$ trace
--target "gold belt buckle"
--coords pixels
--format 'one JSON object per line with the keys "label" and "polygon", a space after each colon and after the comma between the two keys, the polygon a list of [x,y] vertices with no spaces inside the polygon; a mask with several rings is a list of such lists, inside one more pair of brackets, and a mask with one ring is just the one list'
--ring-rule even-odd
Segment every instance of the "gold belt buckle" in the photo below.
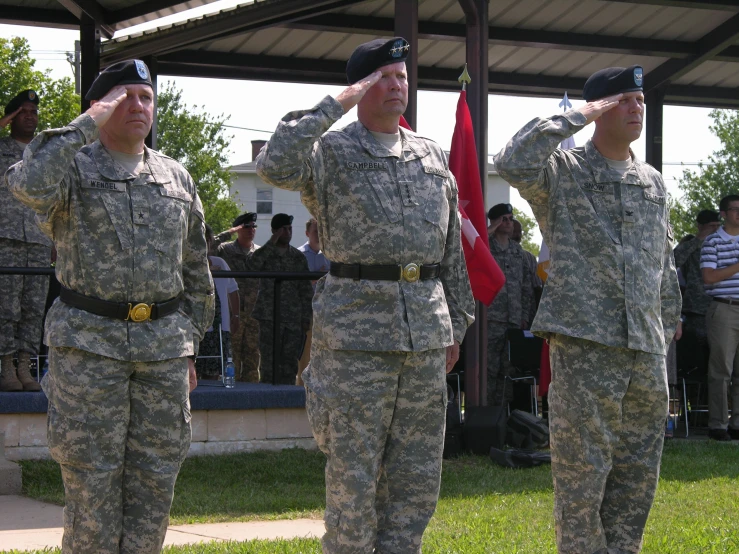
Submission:
{"label": "gold belt buckle", "polygon": [[146,321],[150,319],[151,312],[153,305],[148,305],[144,303],[140,303],[133,306],[129,302],[129,311],[128,315],[127,320],[129,319],[135,322],[141,322]]}
{"label": "gold belt buckle", "polygon": [[402,274],[404,279],[408,282],[415,282],[419,280],[420,276],[420,269],[419,265],[414,263],[410,263],[403,268]]}

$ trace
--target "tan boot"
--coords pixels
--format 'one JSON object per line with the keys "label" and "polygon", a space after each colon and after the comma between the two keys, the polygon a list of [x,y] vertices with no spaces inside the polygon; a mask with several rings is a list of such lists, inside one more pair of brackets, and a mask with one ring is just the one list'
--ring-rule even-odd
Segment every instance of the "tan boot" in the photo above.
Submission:
{"label": "tan boot", "polygon": [[16,392],[23,391],[23,384],[18,380],[15,367],[13,363],[13,358],[12,354],[2,355],[0,359],[0,391],[7,392]]}
{"label": "tan boot", "polygon": [[21,383],[24,391],[36,392],[41,391],[41,385],[30,375],[30,353],[25,351],[18,351],[18,364],[17,373],[18,379]]}

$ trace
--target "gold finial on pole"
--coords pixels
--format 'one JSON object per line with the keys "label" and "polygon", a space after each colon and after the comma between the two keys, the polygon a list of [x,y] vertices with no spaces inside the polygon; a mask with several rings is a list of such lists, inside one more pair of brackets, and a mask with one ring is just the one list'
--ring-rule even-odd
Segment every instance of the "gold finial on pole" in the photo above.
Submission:
{"label": "gold finial on pole", "polygon": [[462,73],[459,77],[458,80],[462,85],[462,90],[465,91],[466,89],[466,85],[470,83],[471,83],[471,78],[468,72],[467,68],[467,64],[465,63],[464,69]]}

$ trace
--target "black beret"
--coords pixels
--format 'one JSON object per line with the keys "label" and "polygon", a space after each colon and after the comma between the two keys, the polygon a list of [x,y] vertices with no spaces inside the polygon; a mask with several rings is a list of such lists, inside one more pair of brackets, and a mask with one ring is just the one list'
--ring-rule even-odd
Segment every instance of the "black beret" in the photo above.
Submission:
{"label": "black beret", "polygon": [[643,67],[634,65],[627,68],[617,67],[613,67],[600,70],[589,77],[584,86],[583,91],[583,98],[587,101],[595,100],[616,94],[643,90]]}
{"label": "black beret", "polygon": [[410,44],[402,37],[395,37],[391,39],[377,39],[360,45],[356,48],[347,62],[346,73],[349,84],[353,84],[366,77],[381,67],[406,60],[409,54]]}
{"label": "black beret", "polygon": [[19,93],[13,98],[8,103],[5,107],[5,116],[17,110],[24,102],[31,102],[38,106],[39,102],[39,98],[37,93],[34,90],[28,89]]}
{"label": "black beret", "polygon": [[284,226],[291,225],[293,221],[293,216],[283,213],[279,213],[274,215],[271,221],[271,229],[278,229]]}
{"label": "black beret", "polygon": [[713,210],[702,210],[697,214],[696,220],[698,224],[704,224],[716,222],[720,222],[719,213]]}
{"label": "black beret", "polygon": [[85,100],[98,100],[105,96],[115,85],[135,84],[144,84],[153,87],[149,70],[147,66],[142,60],[132,59],[116,63],[106,68],[98,75],[85,96]]}
{"label": "black beret", "polygon": [[257,219],[257,214],[253,212],[246,212],[242,214],[235,219],[232,224],[233,227],[251,223],[256,223]]}
{"label": "black beret", "polygon": [[513,208],[511,204],[507,203],[501,203],[493,206],[488,212],[488,219],[493,220],[505,215],[513,213]]}

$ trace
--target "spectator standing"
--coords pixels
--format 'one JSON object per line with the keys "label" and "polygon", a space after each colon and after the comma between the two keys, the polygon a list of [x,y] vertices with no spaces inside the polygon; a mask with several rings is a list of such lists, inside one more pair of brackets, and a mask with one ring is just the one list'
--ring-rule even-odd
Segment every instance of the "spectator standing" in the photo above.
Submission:
{"label": "spectator standing", "polygon": [[533,278],[523,250],[519,244],[511,239],[513,231],[513,209],[510,203],[502,203],[494,206],[487,212],[491,224],[488,228],[490,251],[505,276],[505,284],[487,310],[487,405],[506,405],[512,396],[512,390],[508,390],[504,398],[505,383],[509,366],[503,359],[508,329],[528,329],[530,323],[529,318],[534,302]]}
{"label": "spectator standing", "polygon": [[[529,314],[525,319],[530,324],[534,319],[543,287],[543,283],[537,272],[538,268],[538,264],[537,257],[532,253],[524,249],[524,258],[527,268],[528,274],[532,276],[531,281],[534,297]],[[520,245],[522,242],[523,231],[521,222],[515,219],[513,221],[513,232],[511,239]]]}
{"label": "spectator standing", "polygon": [[165,537],[177,474],[189,448],[191,438],[189,393],[196,385],[194,359],[202,336],[213,320],[213,284],[208,268],[203,209],[190,175],[179,163],[144,146],[154,115],[154,93],[148,68],[142,60],[126,60],[109,66],[99,74],[86,95],[92,106],[65,127],[42,132],[28,145],[22,162],[10,168],[5,176],[11,191],[19,200],[43,216],[43,230],[51,236],[57,250],[56,275],[63,288],[46,317],[45,340],[49,348],[49,371],[41,384],[48,399],[48,444],[51,457],[60,464],[65,492],[63,554],[159,554]]}
{"label": "spectator standing", "polygon": [[[312,315],[312,303],[313,290],[308,280],[287,280],[281,282],[281,297],[276,348],[278,349],[278,363],[273,359],[274,313],[274,279],[260,279],[259,292],[252,315],[260,324],[260,349],[261,357],[260,382],[272,384],[274,371],[274,384],[286,384],[295,385],[297,376],[298,362],[305,342],[305,334],[310,327]],[[296,272],[308,272],[308,263],[303,253],[289,244],[292,237],[292,226],[293,216],[281,213],[274,216],[271,221],[272,236],[268,242],[252,254],[247,263],[248,268],[253,271]]]}
{"label": "spectator standing", "polygon": [[[48,276],[0,274],[0,391],[41,391],[40,384],[30,376],[30,358],[38,355],[42,335],[42,325],[49,280]],[[34,211],[14,198],[6,186],[0,186],[0,203],[3,207],[3,215],[0,219],[0,267],[50,267],[51,241],[42,233],[37,224]],[[5,128],[10,123],[10,136],[0,139],[0,177],[13,164],[21,160],[26,146],[33,138],[38,124],[39,97],[34,90],[24,90],[16,95],[5,107],[4,116],[0,121],[0,127]],[[12,359],[17,354],[18,364],[16,368]]]}
{"label": "spectator standing", "polygon": [[[731,194],[721,199],[719,207],[724,223],[716,232],[706,237],[701,250],[701,266],[707,294],[713,299],[706,312],[706,325],[710,352],[708,368],[709,424],[709,438],[720,441],[739,440],[739,369],[735,365],[739,350],[739,196]],[[728,416],[729,411],[728,402],[729,386],[731,390],[731,420]]]}
{"label": "spectator standing", "polygon": [[[530,203],[551,255],[549,274],[532,330],[549,341],[552,377],[549,393],[549,417],[555,502],[554,515],[558,551],[566,554],[637,553],[642,549],[643,533],[657,486],[668,406],[665,359],[666,348],[676,334],[680,312],[680,295],[673,258],[667,194],[661,174],[635,157],[629,145],[641,135],[644,111],[643,68],[633,66],[602,69],[591,76],[583,87],[584,106],[546,119],[536,118],[524,126],[495,158],[497,171]],[[568,150],[558,148],[561,142],[595,121],[594,135],[584,146]]]}
{"label": "spectator standing", "polygon": [[[303,375],[306,388],[306,407],[316,441],[326,456],[326,532],[322,539],[323,553],[420,553],[422,536],[436,506],[440,482],[446,402],[445,371],[450,371],[459,356],[459,344],[473,319],[474,305],[462,252],[457,187],[442,149],[435,142],[400,128],[398,122],[408,103],[408,86],[405,62],[410,46],[403,38],[379,39],[357,46],[347,64],[348,87],[335,98],[327,97],[311,109],[291,112],[284,117],[257,159],[257,172],[265,181],[282,188],[299,191],[306,206],[318,221],[322,247],[331,261],[330,274],[316,283],[312,360]],[[328,129],[356,105],[358,120],[335,132]]]}
{"label": "spectator standing", "polygon": [[[306,234],[308,241],[298,248],[305,256],[308,262],[308,267],[311,272],[329,271],[329,261],[323,253],[320,247],[320,238],[318,230],[318,224],[316,218],[311,218],[306,223]],[[298,374],[296,384],[302,386],[303,382],[301,376],[303,371],[310,361],[310,351],[312,343],[312,328],[307,331],[304,347],[299,362]],[[315,291],[315,281],[312,284]]]}
{"label": "spectator standing", "polygon": [[[259,343],[260,326],[258,321],[251,316],[256,302],[259,286],[259,280],[252,278],[237,278],[240,299],[239,320],[240,324],[238,330],[231,333],[231,344],[237,381],[259,383],[260,354]],[[216,236],[216,242],[229,237],[234,231],[238,235],[236,240],[220,244],[216,252],[218,256],[224,259],[232,271],[247,271],[249,257],[260,247],[253,242],[257,226],[257,214],[253,212],[245,212],[233,221],[232,228]]]}

